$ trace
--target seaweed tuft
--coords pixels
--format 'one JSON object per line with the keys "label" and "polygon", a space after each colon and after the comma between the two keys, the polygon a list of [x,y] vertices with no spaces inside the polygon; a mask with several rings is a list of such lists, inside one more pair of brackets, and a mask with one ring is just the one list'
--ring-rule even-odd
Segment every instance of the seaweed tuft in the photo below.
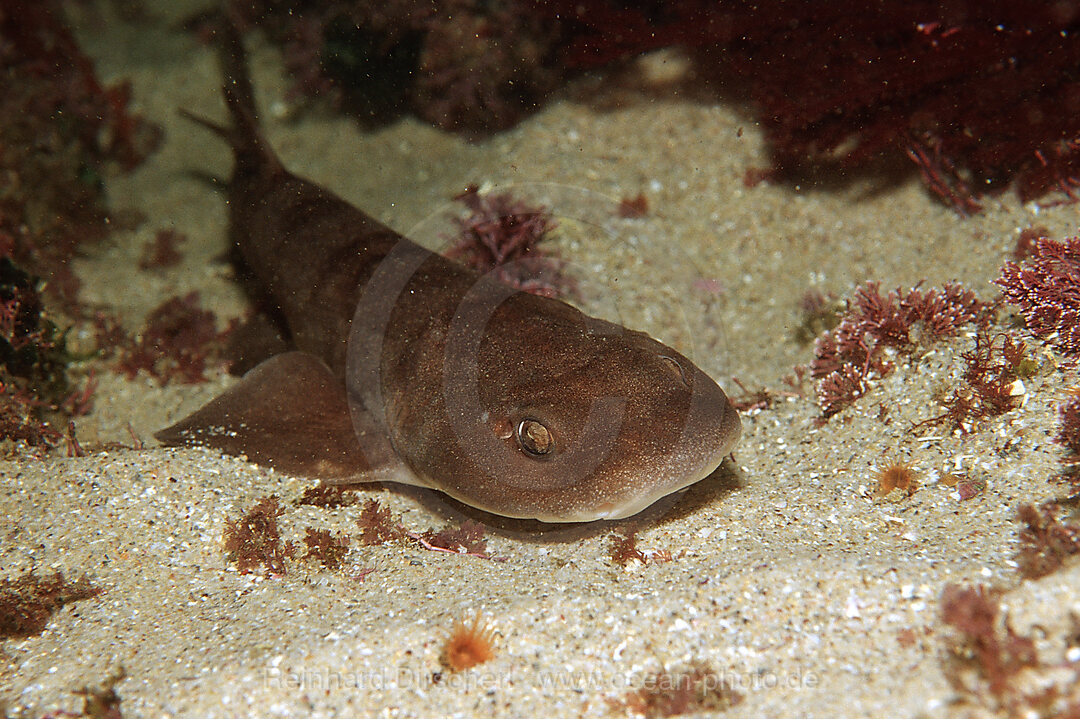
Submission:
{"label": "seaweed tuft", "polygon": [[502,282],[520,290],[548,297],[565,296],[573,291],[573,283],[562,273],[562,262],[538,246],[557,225],[544,207],[534,207],[507,194],[482,194],[473,186],[457,197],[471,211],[467,218],[458,221],[459,229],[458,238],[445,254],[449,258],[456,260],[481,273],[491,273]]}
{"label": "seaweed tuft", "polygon": [[93,585],[85,576],[74,581],[66,580],[60,571],[48,576],[40,576],[32,572],[15,579],[0,579],[0,638],[23,638],[38,635],[44,630],[50,618],[65,605],[97,596],[103,590]]}
{"label": "seaweed tuft", "polygon": [[960,328],[983,317],[987,307],[959,283],[946,283],[941,289],[921,290],[917,287],[905,292],[899,289],[882,296],[877,282],[868,282],[858,288],[836,327],[821,334],[815,342],[815,357],[810,366],[811,374],[817,381],[817,394],[824,418],[829,418],[844,409],[868,391],[872,382],[890,373],[894,367],[884,350],[910,351],[914,346],[954,336]]}
{"label": "seaweed tuft", "polygon": [[287,574],[286,559],[295,555],[293,544],[282,542],[278,519],[284,512],[276,495],[272,495],[259,501],[239,520],[227,520],[224,536],[224,548],[231,561],[235,563],[239,571],[246,574],[261,568],[269,574],[281,576]]}
{"label": "seaweed tuft", "polygon": [[1071,357],[1080,357],[1080,236],[1059,241],[1040,236],[1034,239],[1034,248],[1022,262],[1008,262],[1002,267],[1000,277],[995,281],[1008,302],[1019,307],[1028,329],[1036,336],[1046,341],[1062,353]]}

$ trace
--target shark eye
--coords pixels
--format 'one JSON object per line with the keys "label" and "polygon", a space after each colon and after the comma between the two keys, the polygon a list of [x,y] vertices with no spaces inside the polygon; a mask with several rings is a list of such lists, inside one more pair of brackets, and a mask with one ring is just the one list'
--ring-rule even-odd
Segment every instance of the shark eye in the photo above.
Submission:
{"label": "shark eye", "polygon": [[524,418],[517,424],[515,435],[517,440],[524,453],[534,457],[542,457],[552,452],[554,448],[554,438],[546,426],[534,419]]}

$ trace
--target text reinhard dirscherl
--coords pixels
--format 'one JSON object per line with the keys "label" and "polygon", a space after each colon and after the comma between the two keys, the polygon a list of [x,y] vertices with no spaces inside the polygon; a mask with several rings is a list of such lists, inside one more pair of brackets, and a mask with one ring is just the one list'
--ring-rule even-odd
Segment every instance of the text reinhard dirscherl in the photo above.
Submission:
{"label": "text reinhard dirscherl", "polygon": [[684,673],[676,670],[669,673],[612,674],[600,671],[534,671],[494,672],[475,668],[466,672],[424,672],[406,667],[369,671],[286,669],[267,667],[262,674],[266,687],[308,691],[395,691],[420,689],[426,691],[438,686],[461,690],[473,690],[487,692],[524,683],[549,691],[607,691],[650,690],[665,691],[677,688],[677,682],[691,683],[694,689],[704,694],[724,688],[744,694],[761,691],[815,689],[820,683],[820,676],[813,671],[784,673],[767,671],[749,672],[719,671],[691,679]]}

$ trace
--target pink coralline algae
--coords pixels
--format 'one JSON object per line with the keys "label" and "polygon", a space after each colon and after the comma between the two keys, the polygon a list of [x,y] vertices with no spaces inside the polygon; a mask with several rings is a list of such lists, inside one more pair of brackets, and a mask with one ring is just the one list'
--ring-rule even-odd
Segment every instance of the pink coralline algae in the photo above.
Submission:
{"label": "pink coralline algae", "polygon": [[1061,352],[1074,357],[1080,356],[1080,236],[1058,241],[1041,237],[1036,239],[1034,250],[1022,263],[1008,262],[1002,268],[1001,275],[995,282],[1001,289],[1007,301],[1019,307],[1028,329],[1036,336],[1046,340]]}
{"label": "pink coralline algae", "polygon": [[882,350],[888,347],[904,351],[921,341],[932,341],[955,335],[960,327],[977,319],[986,307],[971,291],[956,283],[946,283],[942,288],[923,291],[916,287],[905,293],[898,289],[881,296],[878,282],[868,282],[857,290],[839,324],[832,330],[823,333],[815,342],[815,358],[811,364],[811,375],[818,380],[817,395],[823,414],[827,418],[842,410],[868,391],[870,381],[886,376],[894,367]]}
{"label": "pink coralline algae", "polygon": [[557,224],[543,207],[534,207],[505,193],[483,195],[473,186],[457,198],[471,210],[469,217],[459,221],[459,235],[452,247],[446,252],[446,256],[482,273],[493,272],[499,280],[517,289],[543,296],[552,297],[566,294],[572,290],[570,282],[563,274],[559,260],[537,246]]}
{"label": "pink coralline algae", "polygon": [[1075,396],[1058,407],[1059,431],[1054,440],[1063,447],[1065,451],[1061,459],[1064,469],[1062,476],[1069,484],[1069,498],[1080,496],[1080,396]]}

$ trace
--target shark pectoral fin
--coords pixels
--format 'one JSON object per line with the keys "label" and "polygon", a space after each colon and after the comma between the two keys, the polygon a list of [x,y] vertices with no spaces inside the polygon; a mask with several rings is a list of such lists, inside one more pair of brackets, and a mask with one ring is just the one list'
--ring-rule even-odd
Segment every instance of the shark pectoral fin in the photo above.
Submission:
{"label": "shark pectoral fin", "polygon": [[355,433],[344,388],[322,361],[312,355],[300,352],[290,352],[267,359],[246,373],[238,383],[183,420],[155,434],[160,443],[169,446],[192,445],[210,447],[232,455],[245,455],[253,462],[269,466],[286,473],[339,481],[363,481],[376,478],[384,468],[372,465],[362,452]]}

